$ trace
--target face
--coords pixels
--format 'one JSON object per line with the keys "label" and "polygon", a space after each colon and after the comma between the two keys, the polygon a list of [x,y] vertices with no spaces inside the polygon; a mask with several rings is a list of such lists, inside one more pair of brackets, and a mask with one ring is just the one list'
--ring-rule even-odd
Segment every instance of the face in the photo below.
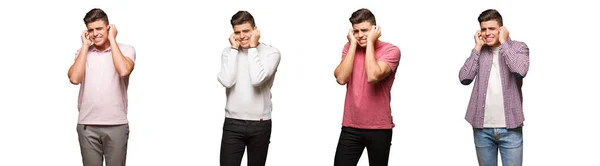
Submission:
{"label": "face", "polygon": [[235,40],[239,42],[240,46],[243,48],[249,48],[250,46],[250,39],[252,36],[252,32],[254,29],[255,28],[248,22],[245,23],[233,26]]}
{"label": "face", "polygon": [[481,22],[480,25],[482,37],[486,45],[494,47],[500,45],[499,38],[500,27],[497,21],[495,20],[491,20],[489,21]]}
{"label": "face", "polygon": [[357,40],[359,45],[362,47],[366,47],[367,45],[367,35],[370,30],[371,30],[373,25],[369,22],[368,21],[364,21],[361,23],[357,24],[353,24],[353,32],[354,36]]}
{"label": "face", "polygon": [[88,34],[93,43],[97,46],[101,46],[105,44],[108,40],[108,27],[105,23],[104,21],[100,20],[93,22],[86,25],[87,26]]}

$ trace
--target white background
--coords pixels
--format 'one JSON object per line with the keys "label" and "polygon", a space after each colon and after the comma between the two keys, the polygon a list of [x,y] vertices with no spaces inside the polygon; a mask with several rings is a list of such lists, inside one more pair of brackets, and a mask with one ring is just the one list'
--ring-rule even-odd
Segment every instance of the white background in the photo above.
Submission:
{"label": "white background", "polygon": [[[129,100],[130,139],[127,162],[133,166],[160,165],[168,166],[198,165],[207,166],[218,165],[221,134],[224,116],[225,90],[215,78],[220,68],[220,52],[229,44],[227,39],[232,31],[229,20],[238,9],[252,12],[261,31],[261,41],[281,49],[282,58],[273,89],[273,128],[267,166],[285,166],[332,165],[341,126],[345,88],[335,82],[333,71],[339,62],[350,24],[348,19],[353,11],[365,7],[373,11],[382,30],[381,40],[400,46],[402,56],[392,93],[392,105],[395,127],[389,165],[477,165],[471,127],[464,118],[472,87],[459,84],[458,73],[474,45],[473,36],[478,27],[477,16],[487,8],[499,9],[513,40],[525,41],[530,48],[531,66],[523,86],[525,115],[524,140],[524,165],[534,166],[557,165],[598,165],[598,117],[599,86],[598,73],[598,15],[592,1],[460,1],[346,1],[332,2],[320,0],[306,1],[236,1],[184,2],[172,0],[160,2],[134,1],[119,2],[107,1],[3,1],[0,7],[0,133],[0,166],[58,165],[63,166],[82,165],[76,131],[78,86],[69,84],[67,70],[73,62],[74,53],[81,46],[80,35],[85,28],[83,17],[91,8],[100,7],[107,12],[111,23],[116,24],[119,31],[116,41],[133,45],[137,52],[136,67],[130,79]],[[368,165],[366,150],[358,165]]]}

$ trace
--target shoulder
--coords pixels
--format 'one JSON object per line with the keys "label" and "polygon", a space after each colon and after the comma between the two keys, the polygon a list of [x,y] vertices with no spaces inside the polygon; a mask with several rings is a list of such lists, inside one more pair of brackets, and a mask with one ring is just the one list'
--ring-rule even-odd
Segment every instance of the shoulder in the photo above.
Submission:
{"label": "shoulder", "polygon": [[391,43],[387,42],[381,41],[378,49],[385,52],[390,52],[396,54],[400,54],[400,50],[399,47]]}
{"label": "shoulder", "polygon": [[259,52],[268,53],[268,54],[275,53],[280,54],[280,53],[279,49],[272,45],[271,45],[264,43],[260,43],[260,44],[257,48]]}
{"label": "shoulder", "polygon": [[131,44],[118,43],[120,49],[122,50],[126,50],[135,51],[135,50],[134,46],[130,45]]}
{"label": "shoulder", "polygon": [[521,47],[528,47],[526,43],[521,41],[513,40],[511,40],[510,43],[511,45]]}

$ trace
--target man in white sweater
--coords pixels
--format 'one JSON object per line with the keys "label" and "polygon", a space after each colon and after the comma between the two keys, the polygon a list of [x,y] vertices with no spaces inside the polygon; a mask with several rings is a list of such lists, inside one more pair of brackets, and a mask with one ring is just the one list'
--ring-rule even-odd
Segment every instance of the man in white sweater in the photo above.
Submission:
{"label": "man in white sweater", "polygon": [[260,31],[256,28],[253,16],[248,11],[239,11],[233,15],[230,21],[234,32],[230,35],[229,39],[231,46],[224,49],[222,53],[222,62],[221,69],[218,75],[218,80],[226,89],[226,93],[227,99],[225,109],[225,119],[224,123],[220,154],[220,166],[240,166],[246,146],[248,150],[247,156],[248,162],[248,166],[264,166],[266,161],[272,126],[271,117],[272,106],[270,90],[273,84],[276,71],[280,61],[280,54],[279,50],[271,46],[259,42],[260,35]]}

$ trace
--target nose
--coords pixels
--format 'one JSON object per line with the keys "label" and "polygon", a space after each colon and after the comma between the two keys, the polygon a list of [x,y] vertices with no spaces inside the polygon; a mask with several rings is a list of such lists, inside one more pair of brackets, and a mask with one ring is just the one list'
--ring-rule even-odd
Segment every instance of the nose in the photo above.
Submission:
{"label": "nose", "polygon": [[100,33],[100,31],[98,30],[94,30],[93,34],[94,36],[98,36]]}
{"label": "nose", "polygon": [[485,32],[486,37],[487,36],[492,35],[491,31],[487,30]]}
{"label": "nose", "polygon": [[366,32],[361,31],[360,30],[358,34],[359,36],[357,37],[362,38],[365,36],[366,36]]}

